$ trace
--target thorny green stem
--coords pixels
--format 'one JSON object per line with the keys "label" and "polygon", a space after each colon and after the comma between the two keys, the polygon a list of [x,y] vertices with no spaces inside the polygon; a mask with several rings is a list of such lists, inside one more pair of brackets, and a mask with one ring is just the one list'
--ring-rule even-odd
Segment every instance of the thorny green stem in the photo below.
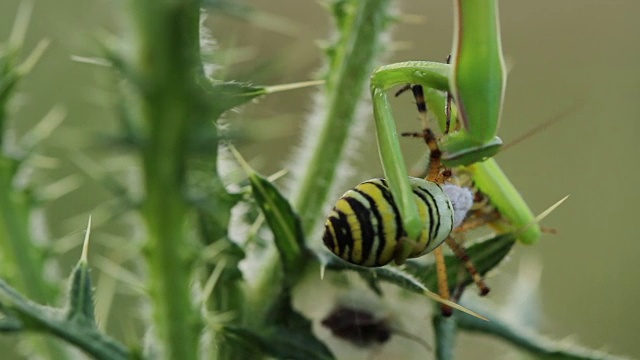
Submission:
{"label": "thorny green stem", "polygon": [[148,241],[146,248],[146,257],[149,269],[155,321],[157,332],[164,345],[167,359],[197,359],[198,339],[202,328],[191,297],[193,255],[189,250],[185,228],[187,209],[184,193],[189,136],[193,123],[203,115],[196,113],[199,106],[194,102],[202,98],[195,80],[201,75],[199,39],[200,0],[133,0],[134,22],[137,32],[137,47],[136,70],[140,112],[144,129],[142,149],[142,160],[146,193],[142,208],[148,231]]}
{"label": "thorny green stem", "polygon": [[[305,171],[299,180],[300,185],[292,196],[292,201],[301,218],[305,233],[309,234],[315,226],[325,216],[320,212],[334,181],[337,165],[343,158],[343,153],[352,132],[357,104],[361,97],[362,91],[367,88],[369,77],[373,70],[375,59],[381,45],[381,36],[387,24],[389,0],[371,0],[369,1],[355,1],[357,7],[345,18],[339,30],[341,38],[335,48],[335,52],[331,55],[325,92],[327,111],[325,117],[321,120],[320,133],[309,137],[313,143],[304,144],[302,151],[311,152],[310,161],[305,166]],[[279,290],[272,285],[280,270],[277,253],[273,251],[265,262],[262,273],[255,286],[252,295],[264,298],[275,298],[275,292]],[[253,304],[249,308],[249,318],[261,319],[268,308],[262,304]]]}
{"label": "thorny green stem", "polygon": [[[8,305],[11,309],[12,316],[16,316],[20,323],[29,324],[25,327],[47,334],[51,334],[76,346],[97,359],[113,360],[128,359],[130,355],[125,347],[102,333],[93,324],[81,323],[78,318],[70,319],[62,316],[60,309],[54,309],[36,304],[24,297],[0,279],[0,302]],[[58,352],[56,353],[44,353],[52,359],[63,359],[69,357]],[[53,341],[52,337],[47,339],[48,343]]]}
{"label": "thorny green stem", "polygon": [[388,0],[357,1],[357,8],[341,30],[343,38],[337,46],[329,70],[325,92],[327,113],[323,119],[319,134],[315,138],[314,143],[301,150],[311,153],[310,159],[300,180],[301,185],[293,195],[293,202],[302,219],[304,229],[307,234],[312,231],[314,227],[325,216],[321,212],[335,178],[337,166],[343,158],[344,150],[350,138],[355,137],[352,133],[356,108],[373,70],[375,60],[381,45],[381,36],[388,22]]}

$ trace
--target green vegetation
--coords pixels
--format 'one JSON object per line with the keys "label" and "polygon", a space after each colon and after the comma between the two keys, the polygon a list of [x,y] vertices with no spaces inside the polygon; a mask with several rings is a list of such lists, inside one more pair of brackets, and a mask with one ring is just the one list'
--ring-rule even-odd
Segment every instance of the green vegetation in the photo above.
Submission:
{"label": "green vegetation", "polygon": [[[126,10],[129,28],[117,37],[102,37],[100,57],[90,62],[105,66],[116,81],[112,90],[117,93],[118,133],[111,134],[104,148],[113,157],[124,152],[136,163],[136,184],[129,183],[116,174],[76,157],[83,170],[110,190],[116,204],[108,209],[112,218],[124,218],[136,224],[125,244],[115,246],[117,255],[134,259],[136,274],[144,274],[142,283],[136,283],[130,268],[102,259],[102,264],[129,281],[128,287],[135,296],[140,315],[133,320],[142,331],[116,335],[102,328],[93,305],[104,300],[95,295],[90,274],[92,246],[90,217],[81,257],[67,281],[45,271],[55,257],[54,250],[35,241],[33,213],[47,200],[43,185],[22,181],[22,172],[32,168],[37,145],[63,117],[60,111],[55,109],[19,143],[12,143],[10,132],[16,89],[42,55],[46,44],[37,47],[25,56],[23,50],[31,6],[22,5],[11,36],[0,48],[0,300],[0,332],[27,341],[32,355],[53,359],[69,359],[72,346],[97,359],[165,358],[170,359],[333,359],[339,355],[319,335],[310,316],[296,307],[296,291],[318,280],[318,268],[332,286],[350,287],[355,273],[368,295],[403,298],[415,292],[422,306],[432,308],[432,324],[425,320],[423,326],[435,328],[436,359],[453,359],[457,332],[478,332],[498,337],[536,357],[554,359],[613,359],[617,357],[544,339],[532,329],[479,302],[465,299],[461,306],[490,319],[489,323],[459,311],[445,319],[430,299],[442,300],[432,292],[437,282],[433,264],[411,260],[403,267],[362,268],[343,262],[321,247],[318,234],[346,159],[349,145],[363,135],[357,125],[357,111],[385,47],[385,32],[393,22],[389,0],[334,0],[327,5],[337,30],[325,50],[325,64],[318,96],[322,105],[305,131],[289,193],[279,189],[274,180],[256,172],[233,145],[234,134],[225,131],[224,120],[231,110],[283,89],[221,79],[225,68],[209,72],[203,60],[203,36],[200,10],[253,20],[260,18],[249,8],[227,1],[169,0],[128,0]],[[474,241],[467,251],[482,275],[497,267],[517,244],[517,233],[505,232],[491,238]],[[469,276],[457,277],[462,265],[452,256],[447,256],[450,287],[472,283]],[[482,134],[480,143],[467,139],[455,144],[465,149],[481,147],[494,138],[499,121],[494,117],[490,134]],[[504,82],[499,80],[489,112],[500,113]],[[59,196],[77,185],[67,180],[52,196]],[[406,178],[406,168],[389,178],[400,186]],[[395,124],[388,111],[385,120],[376,119],[377,126]],[[464,83],[454,95],[471,99]],[[390,159],[405,164],[401,153],[395,150]],[[337,302],[328,295],[317,302]],[[436,90],[455,89],[446,83]],[[388,155],[381,140],[381,157]],[[465,71],[452,72],[460,78]]]}

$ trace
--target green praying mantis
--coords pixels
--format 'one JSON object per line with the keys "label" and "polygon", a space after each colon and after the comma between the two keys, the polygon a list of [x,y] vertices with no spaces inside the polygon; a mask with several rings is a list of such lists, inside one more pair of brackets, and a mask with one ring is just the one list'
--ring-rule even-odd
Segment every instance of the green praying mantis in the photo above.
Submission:
{"label": "green praying mantis", "polygon": [[[400,147],[394,120],[386,92],[394,86],[410,84],[420,85],[425,89],[426,101],[437,121],[441,136],[438,140],[438,146],[442,154],[442,164],[447,167],[464,167],[470,174],[477,187],[490,198],[492,203],[518,232],[518,239],[527,245],[536,242],[541,236],[541,228],[537,225],[533,214],[519,193],[491,156],[495,155],[503,143],[496,135],[499,123],[506,82],[506,74],[500,40],[497,0],[456,0],[456,31],[451,64],[422,61],[412,61],[383,66],[375,70],[371,78],[371,89],[378,146],[385,176],[394,199],[398,205],[404,227],[409,238],[417,238],[424,225],[419,216]],[[457,107],[457,116],[453,116],[444,105],[450,96]]]}
{"label": "green praying mantis", "polygon": [[[519,193],[492,157],[499,151],[502,141],[496,136],[504,94],[506,74],[501,49],[496,0],[456,0],[457,28],[451,64],[421,61],[404,62],[380,67],[371,75],[371,89],[378,146],[385,178],[368,180],[347,191],[337,202],[327,218],[323,240],[326,247],[341,259],[356,265],[370,267],[384,266],[392,261],[398,264],[433,251],[435,257],[440,299],[450,299],[445,261],[441,244],[445,242],[463,263],[482,296],[490,291],[463,248],[456,242],[453,233],[461,233],[479,226],[489,225],[498,233],[527,244],[535,243],[543,234],[538,222],[561,203],[564,198],[535,218]],[[398,84],[404,86],[396,95],[408,89],[414,93],[423,125],[423,132],[404,134],[423,138],[429,149],[430,155],[427,176],[423,179],[409,177],[401,151],[392,112],[386,92]],[[439,136],[435,135],[427,115],[427,107],[436,119]],[[450,316],[452,309],[442,302],[442,313]],[[472,191],[466,186],[472,184],[477,189]]]}

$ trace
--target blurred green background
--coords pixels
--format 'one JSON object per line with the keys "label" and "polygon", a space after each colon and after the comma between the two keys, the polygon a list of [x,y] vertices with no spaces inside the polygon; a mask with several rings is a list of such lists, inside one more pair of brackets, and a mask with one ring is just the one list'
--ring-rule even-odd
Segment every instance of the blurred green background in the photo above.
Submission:
{"label": "blurred green background", "polygon": [[[541,262],[540,296],[546,317],[539,320],[543,332],[556,340],[568,337],[592,348],[601,348],[617,354],[639,358],[640,311],[635,307],[640,303],[638,220],[640,196],[640,121],[640,44],[639,2],[635,0],[549,0],[541,1],[502,1],[500,5],[504,51],[510,70],[500,134],[506,143],[545,121],[578,104],[578,108],[558,123],[499,155],[497,159],[537,213],[568,193],[572,197],[543,223],[559,232],[530,247],[519,246],[511,260],[489,282],[494,289],[491,299],[499,303],[508,296],[522,259]],[[81,171],[70,159],[79,150],[100,162],[112,158],[98,142],[98,135],[115,131],[115,113],[110,101],[113,79],[108,69],[71,61],[71,55],[92,56],[98,54],[97,40],[107,31],[122,34],[126,26],[121,1],[55,1],[36,1],[28,38],[28,50],[44,37],[52,41],[48,51],[20,88],[19,109],[14,117],[19,134],[35,124],[52,106],[63,105],[69,114],[61,127],[52,134],[42,152],[59,160],[59,167],[39,172],[41,184]],[[331,29],[328,13],[315,1],[287,0],[249,1],[245,2],[261,11],[252,21],[214,14],[206,21],[224,54],[217,62],[231,65],[227,77],[271,85],[311,79],[321,64],[322,54],[316,41],[326,39]],[[255,155],[264,173],[279,170],[295,145],[302,122],[313,105],[310,100],[314,89],[275,94],[250,106],[231,118],[246,138],[242,148],[247,156]],[[385,63],[408,60],[443,60],[450,51],[452,34],[452,5],[450,1],[397,1],[401,21],[393,29]],[[67,238],[83,230],[87,214],[112,196],[88,178],[78,190],[46,205],[52,239]],[[409,95],[394,101],[400,130],[415,130],[415,110]],[[375,144],[371,141],[359,151],[362,178],[380,175]],[[484,338],[462,337],[460,358],[477,358],[478,350],[502,347]],[[8,37],[19,0],[0,1],[0,39]],[[407,143],[404,151],[416,160],[424,145]],[[64,260],[71,261],[79,256],[79,247],[62,254]],[[127,234],[112,223],[103,233]]]}

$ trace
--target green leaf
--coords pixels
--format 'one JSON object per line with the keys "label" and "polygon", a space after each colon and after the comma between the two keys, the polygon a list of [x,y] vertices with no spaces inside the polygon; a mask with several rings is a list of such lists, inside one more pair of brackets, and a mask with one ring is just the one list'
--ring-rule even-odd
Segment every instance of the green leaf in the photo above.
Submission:
{"label": "green leaf", "polygon": [[71,274],[68,297],[69,301],[67,312],[67,319],[73,322],[77,322],[88,327],[96,327],[94,308],[93,290],[89,273],[89,268],[87,260],[91,226],[91,215],[88,220],[83,246],[82,254],[80,259]]}
{"label": "green leaf", "polygon": [[564,340],[560,342],[550,340],[537,333],[536,331],[520,323],[516,323],[487,307],[470,301],[463,301],[464,305],[474,310],[486,315],[492,320],[490,322],[480,321],[472,317],[465,314],[455,313],[454,316],[460,329],[466,331],[477,332],[486,335],[492,335],[502,339],[534,355],[536,359],[561,360],[621,360],[627,358],[607,354],[603,352],[585,348],[574,344],[570,344]]}
{"label": "green leaf", "polygon": [[98,330],[95,322],[92,289],[87,261],[88,244],[91,222],[91,218],[89,218],[81,259],[72,272],[69,291],[69,304],[64,315],[62,309],[51,308],[36,304],[25,297],[0,279],[0,312],[5,313],[4,324],[0,321],[0,328],[4,331],[28,330],[48,333],[75,345],[97,359],[125,359],[129,358],[127,349]]}
{"label": "green leaf", "polygon": [[39,305],[29,300],[6,283],[0,279],[0,307],[11,313],[22,323],[25,330],[49,333],[74,345],[97,359],[124,360],[129,358],[128,351],[124,346],[97,330],[95,326],[70,320],[63,316],[61,309],[56,309]]}
{"label": "green leaf", "polygon": [[212,10],[228,15],[234,16],[243,19],[249,19],[256,11],[254,8],[249,6],[238,0],[204,0],[202,5]]}
{"label": "green leaf", "polygon": [[274,235],[275,243],[282,258],[286,276],[293,275],[294,272],[300,272],[303,266],[304,259],[302,255],[304,248],[304,237],[299,217],[296,214],[290,204],[280,193],[274,185],[270,183],[267,179],[254,172],[249,177],[255,199],[264,213],[266,220]]}
{"label": "green leaf", "polygon": [[312,322],[297,311],[293,309],[292,304],[291,294],[288,289],[283,288],[273,306],[269,310],[264,323],[278,325],[274,327],[268,327],[263,335],[269,346],[268,354],[279,354],[281,358],[294,359],[333,359],[332,354],[324,344],[316,338],[312,331]]}
{"label": "green leaf", "polygon": [[362,276],[366,278],[373,278],[395,284],[409,291],[422,294],[426,291],[428,291],[427,287],[414,276],[395,267],[388,266],[382,267],[368,267],[358,266],[347,262],[323,250],[316,253],[316,255],[319,259],[321,264],[328,270],[340,271],[349,270],[358,272]]}
{"label": "green leaf", "polygon": [[372,273],[358,272],[358,274],[365,282],[369,289],[373,291],[376,295],[381,296],[383,295],[383,292],[377,277],[373,275],[376,273]]}
{"label": "green leaf", "polygon": [[69,305],[67,314],[67,318],[72,321],[76,321],[81,322],[87,325],[95,326],[94,302],[93,300],[92,287],[89,272],[89,268],[86,262],[80,261],[73,270],[70,282],[71,284],[68,295],[69,299]]}
{"label": "green leaf", "polygon": [[[474,244],[465,250],[475,266],[479,274],[483,275],[500,264],[503,259],[508,255],[516,241],[516,237],[511,233],[506,233],[482,242]],[[420,262],[413,260],[408,260],[405,264],[405,271],[419,279],[428,287],[433,288],[437,288],[437,275],[434,263],[426,265]],[[469,285],[473,282],[471,276],[465,271],[460,271],[463,265],[459,259],[453,255],[449,255],[445,257],[447,269],[447,276],[450,288]]]}
{"label": "green leaf", "polygon": [[236,82],[221,82],[219,83],[215,83],[210,86],[209,91],[213,98],[213,115],[215,119],[219,118],[221,114],[228,110],[246,103],[259,96],[267,94],[267,90],[265,87],[257,86]]}
{"label": "green leaf", "polygon": [[275,186],[268,180],[257,173],[243,160],[241,156],[236,150],[232,148],[233,152],[247,174],[250,182],[254,198],[260,207],[265,216],[267,222],[274,235],[275,244],[282,259],[285,276],[288,280],[290,284],[294,284],[297,277],[302,274],[305,263],[305,257],[303,253],[307,250],[304,246],[304,237],[300,220],[290,204],[281,194]]}
{"label": "green leaf", "polygon": [[23,322],[10,311],[4,308],[0,302],[0,332],[6,333],[15,332],[23,329],[24,327]]}
{"label": "green leaf", "polygon": [[366,277],[371,277],[395,284],[409,291],[424,295],[435,301],[451,306],[453,308],[485,320],[487,319],[476,312],[471,312],[467,309],[451,301],[444,299],[437,294],[433,292],[420,280],[415,277],[411,274],[403,270],[396,267],[388,266],[372,268],[364,267],[351,264],[323,250],[316,252],[316,255],[320,262],[326,269],[338,271],[349,270],[356,271]]}
{"label": "green leaf", "polygon": [[94,307],[93,291],[87,262],[82,259],[78,263],[73,270],[71,275],[68,296],[69,302],[67,312],[67,319],[74,322],[78,322],[90,327],[96,327]]}
{"label": "green leaf", "polygon": [[305,360],[306,359],[314,359],[323,360],[334,359],[334,357],[325,345],[313,336],[310,332],[300,331],[300,329],[279,327],[270,328],[265,337],[273,354],[279,354],[280,358]]}
{"label": "green leaf", "polygon": [[223,330],[226,339],[234,342],[236,346],[246,347],[257,349],[265,353],[278,359],[309,360],[329,360],[334,358],[326,346],[310,334],[305,331],[277,326],[258,331],[252,330],[244,327],[234,326],[227,326]]}

